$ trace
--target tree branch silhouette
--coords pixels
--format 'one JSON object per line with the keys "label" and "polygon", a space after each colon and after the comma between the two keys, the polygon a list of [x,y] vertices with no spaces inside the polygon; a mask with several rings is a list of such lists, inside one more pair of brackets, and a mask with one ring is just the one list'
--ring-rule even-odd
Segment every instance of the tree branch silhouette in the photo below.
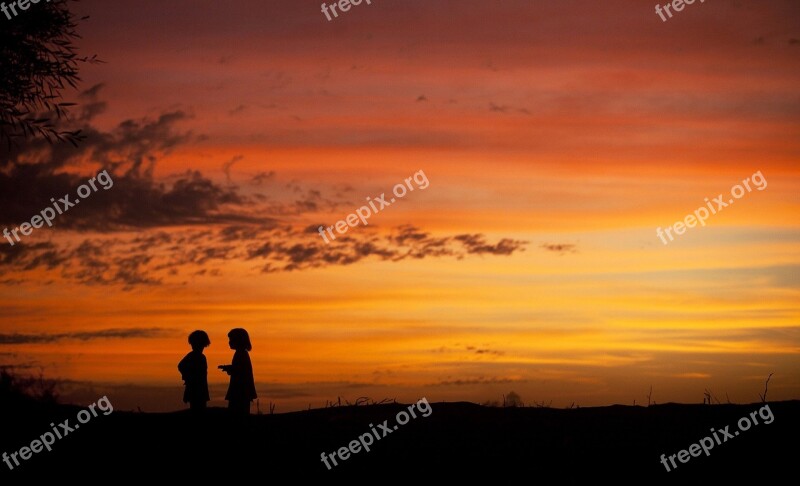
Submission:
{"label": "tree branch silhouette", "polygon": [[87,18],[77,19],[69,9],[69,2],[79,0],[54,0],[48,3],[43,2],[3,24],[0,34],[0,142],[10,147],[19,139],[41,137],[52,143],[56,141],[67,141],[75,145],[84,138],[79,131],[62,130],[59,126],[58,120],[68,118],[68,109],[76,104],[62,101],[62,91],[68,87],[76,88],[79,81],[79,65],[84,62],[99,63],[96,55],[89,57],[79,57],[74,41],[80,37],[76,30],[79,21]]}

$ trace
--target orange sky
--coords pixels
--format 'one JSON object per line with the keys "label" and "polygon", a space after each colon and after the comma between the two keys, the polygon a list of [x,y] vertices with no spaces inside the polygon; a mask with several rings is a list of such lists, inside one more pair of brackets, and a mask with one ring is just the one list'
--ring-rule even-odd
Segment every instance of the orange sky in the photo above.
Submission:
{"label": "orange sky", "polygon": [[[213,405],[222,405],[227,376],[215,368],[231,359],[225,333],[234,326],[249,329],[259,397],[280,412],[362,397],[406,399],[493,401],[514,389],[526,403],[551,402],[556,406],[643,402],[651,385],[655,401],[700,402],[706,388],[722,401],[755,402],[769,372],[771,400],[800,396],[800,252],[800,96],[800,4],[777,0],[743,3],[715,0],[692,6],[663,23],[649,4],[621,1],[372,1],[329,23],[313,1],[85,1],[77,7],[92,17],[81,25],[81,50],[107,62],[83,67],[81,91],[65,96],[78,102],[75,123],[90,135],[79,149],[32,144],[2,158],[6,208],[3,226],[17,226],[100,170],[108,167],[115,183],[12,248],[4,239],[0,259],[0,364],[65,380],[66,398],[90,401],[105,393],[119,409],[172,410],[183,407],[177,363],[188,350],[187,334],[203,328],[212,336],[208,356]],[[422,169],[428,182],[327,246],[313,228],[329,226]],[[667,227],[760,170],[768,183],[664,246],[655,229]]]}

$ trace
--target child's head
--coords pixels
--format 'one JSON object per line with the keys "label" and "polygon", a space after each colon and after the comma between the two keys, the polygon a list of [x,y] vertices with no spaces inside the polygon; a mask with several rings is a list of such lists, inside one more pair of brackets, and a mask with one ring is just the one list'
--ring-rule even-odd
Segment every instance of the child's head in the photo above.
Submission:
{"label": "child's head", "polygon": [[229,345],[231,349],[238,350],[245,350],[250,351],[252,347],[249,336],[246,330],[241,328],[232,329],[228,334],[229,340]]}
{"label": "child's head", "polygon": [[193,350],[201,350],[211,344],[207,333],[201,330],[197,330],[189,334],[188,341],[191,346]]}

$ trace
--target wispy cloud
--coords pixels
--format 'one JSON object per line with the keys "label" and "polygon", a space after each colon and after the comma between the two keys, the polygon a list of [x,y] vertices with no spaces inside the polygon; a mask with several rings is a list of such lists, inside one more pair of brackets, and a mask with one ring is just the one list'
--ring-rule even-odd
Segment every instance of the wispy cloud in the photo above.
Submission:
{"label": "wispy cloud", "polygon": [[463,379],[448,381],[442,381],[428,385],[429,386],[457,386],[480,385],[495,384],[518,383],[523,383],[529,380],[512,379],[508,378],[486,378],[480,377],[475,379]]}
{"label": "wispy cloud", "polygon": [[47,333],[33,334],[16,333],[8,334],[0,334],[0,344],[11,345],[49,343],[66,340],[72,340],[87,341],[99,339],[137,339],[158,338],[173,335],[176,331],[168,329],[158,328],[120,328],[116,329],[109,329],[94,331],[46,334]]}
{"label": "wispy cloud", "polygon": [[556,244],[544,243],[540,247],[548,251],[559,253],[575,253],[577,252],[575,244]]}
{"label": "wispy cloud", "polygon": [[[412,225],[402,225],[390,231],[369,227],[324,246],[317,233],[318,225],[308,220],[350,203],[352,187],[335,184],[325,190],[309,187],[299,180],[281,181],[275,171],[261,171],[241,185],[231,184],[231,168],[245,157],[239,153],[222,165],[227,184],[223,187],[194,169],[159,180],[154,175],[157,161],[181,145],[202,141],[203,137],[179,130],[180,124],[192,117],[181,111],[172,111],[151,119],[124,121],[107,133],[90,125],[93,116],[80,117],[88,140],[74,151],[34,141],[26,150],[18,149],[0,164],[0,204],[3,208],[0,224],[16,225],[48,206],[50,197],[71,193],[86,179],[77,175],[75,168],[93,164],[107,169],[114,177],[113,191],[102,191],[57,220],[58,230],[84,233],[88,236],[79,242],[66,239],[32,240],[16,245],[0,245],[0,278],[12,271],[15,277],[4,280],[18,283],[25,280],[25,273],[43,270],[59,272],[62,277],[88,285],[117,285],[126,290],[169,282],[180,283],[188,275],[221,275],[221,269],[212,267],[229,261],[254,262],[254,272],[273,273],[353,264],[369,258],[394,262],[410,259],[449,257],[460,259],[470,255],[508,256],[523,250],[528,242],[506,238],[493,242],[480,233],[449,235],[437,235]],[[95,103],[100,84],[81,95]]]}

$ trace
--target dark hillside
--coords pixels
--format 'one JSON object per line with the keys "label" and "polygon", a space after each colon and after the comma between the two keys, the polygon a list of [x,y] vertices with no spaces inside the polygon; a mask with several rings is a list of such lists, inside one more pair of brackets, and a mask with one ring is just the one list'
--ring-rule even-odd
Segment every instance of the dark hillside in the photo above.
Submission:
{"label": "dark hillside", "polygon": [[[468,403],[434,403],[427,418],[419,414],[394,430],[396,414],[409,407],[398,404],[330,408],[283,414],[252,416],[243,421],[232,421],[224,409],[212,409],[203,417],[195,417],[186,412],[151,414],[116,411],[107,416],[99,415],[54,444],[51,452],[41,451],[12,471],[2,463],[2,484],[22,484],[41,479],[107,477],[159,478],[158,470],[177,478],[235,475],[268,483],[278,471],[284,477],[328,480],[337,485],[346,480],[382,481],[387,478],[417,479],[424,485],[434,480],[432,476],[476,482],[483,476],[501,484],[546,480],[563,484],[575,484],[607,478],[619,484],[695,484],[753,476],[771,481],[794,470],[800,401],[769,403],[773,421],[766,425],[758,412],[764,405],[691,405],[669,404],[646,407],[617,406],[574,409],[522,408],[490,408]],[[52,428],[48,425],[66,420],[74,426],[79,407],[41,405],[10,408],[4,403],[5,422],[0,440],[0,449],[11,454]],[[732,437],[710,449],[708,456],[691,457],[669,473],[660,462],[660,454],[675,454],[728,425]],[[331,453],[361,437],[371,450],[367,453],[359,442],[348,458],[327,470],[320,453]],[[738,419],[754,413],[760,424],[736,435]],[[371,428],[375,428],[381,438],[368,445]],[[378,426],[386,421],[385,432]]]}

